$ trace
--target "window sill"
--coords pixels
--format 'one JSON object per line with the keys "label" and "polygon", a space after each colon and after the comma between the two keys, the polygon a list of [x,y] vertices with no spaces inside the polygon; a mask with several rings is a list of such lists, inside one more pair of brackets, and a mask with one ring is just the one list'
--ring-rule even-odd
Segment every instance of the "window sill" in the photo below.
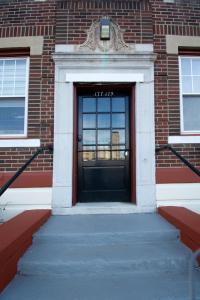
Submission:
{"label": "window sill", "polygon": [[191,136],[186,135],[184,136],[169,136],[168,139],[168,143],[171,144],[200,144],[200,137],[199,135]]}
{"label": "window sill", "polygon": [[0,139],[0,148],[11,147],[40,147],[40,139]]}

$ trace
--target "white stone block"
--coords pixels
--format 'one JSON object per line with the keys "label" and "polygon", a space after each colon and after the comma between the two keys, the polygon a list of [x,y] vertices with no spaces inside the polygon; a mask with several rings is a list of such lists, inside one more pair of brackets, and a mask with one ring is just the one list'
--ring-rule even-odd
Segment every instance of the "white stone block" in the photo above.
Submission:
{"label": "white stone block", "polygon": [[64,208],[71,207],[72,205],[72,187],[62,186],[64,187],[53,187],[53,196],[52,205],[52,209],[57,208]]}
{"label": "white stone block", "polygon": [[54,139],[54,163],[53,182],[53,186],[72,186],[72,174],[73,154],[73,143],[72,145],[73,138],[72,134],[55,134]]}

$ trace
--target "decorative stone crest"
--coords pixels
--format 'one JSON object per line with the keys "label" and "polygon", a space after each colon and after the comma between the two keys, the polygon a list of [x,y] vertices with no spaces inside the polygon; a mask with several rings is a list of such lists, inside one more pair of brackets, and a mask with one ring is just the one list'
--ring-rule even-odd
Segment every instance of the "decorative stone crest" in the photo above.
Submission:
{"label": "decorative stone crest", "polygon": [[[89,50],[93,51],[110,52],[120,52],[129,50],[131,47],[126,43],[125,43],[123,35],[124,35],[125,30],[122,30],[119,25],[111,20],[110,21],[110,39],[108,40],[101,40],[100,37],[100,24],[101,20],[96,20],[98,21],[94,21],[87,32],[87,38],[85,42],[79,46],[79,50]],[[106,18],[108,17],[103,17]]]}

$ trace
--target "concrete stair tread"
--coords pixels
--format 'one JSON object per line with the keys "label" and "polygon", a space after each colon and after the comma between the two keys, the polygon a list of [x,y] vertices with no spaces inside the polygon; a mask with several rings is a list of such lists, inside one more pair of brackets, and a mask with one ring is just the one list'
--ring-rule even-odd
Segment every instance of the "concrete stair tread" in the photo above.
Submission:
{"label": "concrete stair tread", "polygon": [[191,252],[187,248],[178,241],[169,243],[140,243],[134,244],[130,243],[115,245],[117,244],[98,245],[94,244],[84,245],[69,245],[66,243],[53,243],[49,241],[44,242],[37,242],[26,252],[21,261],[24,262],[31,261],[44,262],[48,261],[50,263],[52,262],[59,263],[59,261],[63,263],[70,261],[77,261],[75,262],[83,261],[101,259],[111,262],[113,260],[119,259],[124,261],[133,259],[142,260],[146,258],[151,259],[162,259],[167,257],[188,257]]}
{"label": "concrete stair tread", "polygon": [[139,235],[144,232],[158,233],[162,233],[169,232],[173,233],[177,236],[178,232],[172,225],[167,222],[161,217],[152,213],[148,214],[141,214],[129,215],[92,215],[58,216],[52,216],[46,224],[41,228],[36,235],[36,237],[51,236],[55,236],[57,235],[62,236],[79,234],[83,234],[85,235],[95,233],[95,234],[102,233],[110,234],[119,233],[130,233]]}
{"label": "concrete stair tread", "polygon": [[116,246],[112,244],[108,245],[95,245],[75,246],[62,243],[43,242],[41,243],[37,242],[29,249],[20,261],[19,266],[19,270],[21,274],[47,274],[52,272],[56,274],[64,274],[69,277],[71,273],[75,275],[86,274],[95,274],[105,272],[115,273],[116,272],[139,272],[144,270],[148,271],[157,270],[162,270],[166,271],[170,269],[173,271],[182,270],[186,269],[190,253],[188,249],[178,242],[165,243],[157,244],[153,243],[139,244],[120,244]]}
{"label": "concrete stair tread", "polygon": [[[87,276],[78,279],[74,279],[73,276],[69,279],[59,276],[17,276],[15,279],[2,294],[0,298],[2,300],[56,300],[109,300],[131,300],[135,299],[142,300],[188,300],[188,278],[187,274],[178,275],[176,274],[145,274],[121,274],[110,277],[106,273],[101,277],[88,278]],[[197,274],[196,283],[197,295],[200,295],[200,274]],[[200,299],[198,296],[196,300]]]}
{"label": "concrete stair tread", "polygon": [[155,214],[139,214],[134,216],[130,215],[105,215],[63,216],[52,216],[46,225],[44,225],[34,237],[34,241],[40,241],[51,240],[55,242],[66,242],[72,244],[79,244],[83,245],[88,243],[105,244],[112,242],[117,244],[127,242],[127,241],[136,243],[139,242],[148,242],[152,241],[157,242],[171,240],[177,240],[179,235],[178,231],[161,217]]}
{"label": "concrete stair tread", "polygon": [[68,233],[46,234],[42,235],[34,235],[34,242],[51,240],[53,242],[65,243],[77,245],[94,244],[98,244],[100,245],[113,243],[117,244],[131,242],[135,244],[138,243],[146,243],[153,242],[157,243],[169,241],[178,241],[178,235],[176,231],[158,231],[150,232],[152,231],[135,232],[102,232],[94,233],[96,232],[80,233],[76,233],[72,234]]}

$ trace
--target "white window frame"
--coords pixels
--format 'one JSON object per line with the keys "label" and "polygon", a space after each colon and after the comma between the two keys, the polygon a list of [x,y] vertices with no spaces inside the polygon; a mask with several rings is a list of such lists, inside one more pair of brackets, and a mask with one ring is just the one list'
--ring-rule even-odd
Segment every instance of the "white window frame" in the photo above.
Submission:
{"label": "white window frame", "polygon": [[186,59],[200,59],[200,56],[181,56],[180,54],[179,59],[179,77],[180,95],[180,120],[181,134],[186,135],[196,134],[200,135],[200,130],[190,131],[192,130],[184,130],[184,122],[183,105],[183,96],[200,96],[200,93],[185,93],[183,94],[182,83],[182,74],[181,61],[183,58]]}
{"label": "white window frame", "polygon": [[[23,56],[21,57],[8,57],[10,58],[4,57],[0,58],[0,60],[18,60],[25,59],[26,61],[26,79],[25,86],[26,84],[25,91],[25,95],[17,95],[17,97],[21,97],[25,98],[25,102],[24,119],[24,133],[22,134],[0,134],[0,139],[3,138],[26,138],[28,133],[28,101],[29,83],[29,78],[30,62],[30,58],[26,56],[27,57],[23,57]],[[2,97],[6,98],[10,98],[15,97],[12,95],[7,95]]]}

